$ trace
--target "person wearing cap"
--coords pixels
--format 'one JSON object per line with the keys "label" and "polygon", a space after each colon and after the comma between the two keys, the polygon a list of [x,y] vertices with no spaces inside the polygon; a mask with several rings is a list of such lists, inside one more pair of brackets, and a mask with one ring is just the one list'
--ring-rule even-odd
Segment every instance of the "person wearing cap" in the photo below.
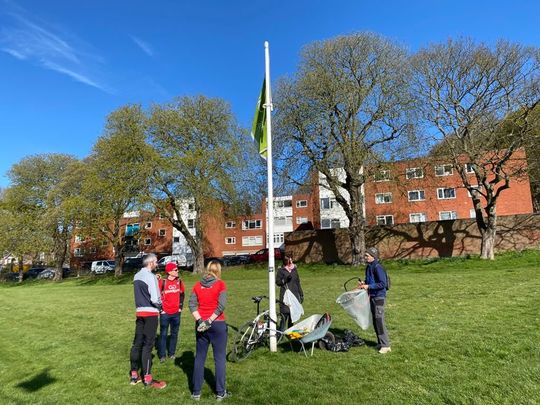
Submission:
{"label": "person wearing cap", "polygon": [[[171,262],[166,264],[165,269],[167,277],[159,280],[159,287],[161,294],[162,306],[162,310],[160,314],[160,335],[158,349],[158,357],[162,363],[166,360],[167,356],[171,359],[175,358],[178,336],[185,293],[185,285],[179,277],[179,271],[176,263]],[[170,326],[169,344],[167,348],[167,335]]]}
{"label": "person wearing cap", "polygon": [[389,335],[385,324],[384,313],[384,309],[386,298],[386,292],[388,288],[388,278],[385,270],[379,261],[379,253],[376,247],[370,247],[366,249],[365,258],[367,264],[365,272],[365,281],[359,283],[359,288],[367,290],[369,295],[371,311],[374,329],[376,333],[378,342],[377,347],[380,354],[385,354],[391,351]]}

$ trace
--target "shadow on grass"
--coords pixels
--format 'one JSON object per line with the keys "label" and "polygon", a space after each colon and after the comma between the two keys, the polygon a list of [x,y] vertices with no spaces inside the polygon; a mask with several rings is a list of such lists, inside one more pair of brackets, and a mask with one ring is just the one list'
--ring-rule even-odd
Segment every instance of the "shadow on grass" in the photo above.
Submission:
{"label": "shadow on grass", "polygon": [[48,385],[53,383],[57,381],[57,379],[49,375],[49,370],[48,368],[31,378],[16,385],[17,387],[22,389],[28,392],[35,392]]}
{"label": "shadow on grass", "polygon": [[[181,368],[185,375],[189,388],[190,392],[193,392],[193,383],[192,379],[194,367],[194,355],[193,351],[184,351],[181,356],[175,359],[175,365]],[[209,369],[205,367],[204,370],[204,379],[210,387],[215,394],[215,389],[216,381],[213,372]]]}
{"label": "shadow on grass", "polygon": [[116,285],[131,284],[133,281],[133,273],[124,273],[121,277],[116,277],[113,275],[97,275],[85,276],[81,277],[74,282],[80,286],[103,285]]}

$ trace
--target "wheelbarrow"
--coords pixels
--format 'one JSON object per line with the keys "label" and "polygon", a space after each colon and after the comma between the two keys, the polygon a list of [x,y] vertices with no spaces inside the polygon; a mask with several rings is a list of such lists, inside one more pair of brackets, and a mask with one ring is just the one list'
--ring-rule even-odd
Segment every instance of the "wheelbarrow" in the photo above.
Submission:
{"label": "wheelbarrow", "polygon": [[312,357],[315,343],[326,335],[332,322],[332,317],[328,314],[315,314],[297,323],[283,332],[283,334],[289,338],[290,342],[297,341],[301,343],[302,349],[306,357],[308,357],[306,349],[306,345],[311,344],[311,355]]}

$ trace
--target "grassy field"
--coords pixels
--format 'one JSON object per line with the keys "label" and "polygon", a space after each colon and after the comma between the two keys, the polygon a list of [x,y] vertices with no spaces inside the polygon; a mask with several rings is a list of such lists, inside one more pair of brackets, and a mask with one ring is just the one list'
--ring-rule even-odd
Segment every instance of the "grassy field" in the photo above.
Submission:
{"label": "grassy field", "polygon": [[[343,354],[317,350],[310,359],[282,344],[275,355],[262,347],[242,363],[227,363],[227,387],[234,394],[229,403],[266,404],[449,403],[531,404],[540,402],[540,251],[520,254],[499,256],[495,262],[483,262],[477,259],[455,259],[386,263],[393,280],[387,306],[387,320],[393,351],[387,355],[379,355],[373,346],[375,339],[373,331],[361,332],[334,300],[343,290],[343,282],[359,272],[347,267],[333,266],[300,266],[299,270],[305,294],[306,315],[328,312],[333,316],[332,330],[337,333],[350,328],[369,343]],[[106,277],[68,280],[61,283],[31,282],[22,285],[0,284],[0,303],[2,310],[0,333],[0,403],[87,404],[180,403],[189,401],[189,386],[194,354],[193,320],[187,314],[183,316],[177,359],[163,364],[154,363],[154,375],[170,384],[161,392],[128,384],[129,353],[134,327],[134,314],[131,275],[119,280]],[[224,277],[229,289],[228,316],[230,344],[236,327],[255,315],[250,296],[267,293],[267,273],[261,266],[225,270]],[[209,386],[204,385],[202,403],[215,401]],[[209,355],[206,377],[209,382],[213,380],[213,361]],[[184,279],[189,289],[197,279],[187,273]]]}

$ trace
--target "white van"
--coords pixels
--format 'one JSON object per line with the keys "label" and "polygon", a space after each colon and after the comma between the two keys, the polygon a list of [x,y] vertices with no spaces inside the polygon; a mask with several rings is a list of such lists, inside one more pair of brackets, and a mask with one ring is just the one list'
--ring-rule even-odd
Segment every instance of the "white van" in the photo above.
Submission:
{"label": "white van", "polygon": [[104,274],[108,272],[114,272],[115,266],[115,261],[113,260],[103,260],[101,261],[94,261],[92,262],[90,272],[96,274]]}
{"label": "white van", "polygon": [[179,254],[166,256],[162,258],[158,261],[158,270],[164,270],[166,264],[172,262],[176,263],[180,268],[189,268],[193,266],[192,253],[186,254]]}

